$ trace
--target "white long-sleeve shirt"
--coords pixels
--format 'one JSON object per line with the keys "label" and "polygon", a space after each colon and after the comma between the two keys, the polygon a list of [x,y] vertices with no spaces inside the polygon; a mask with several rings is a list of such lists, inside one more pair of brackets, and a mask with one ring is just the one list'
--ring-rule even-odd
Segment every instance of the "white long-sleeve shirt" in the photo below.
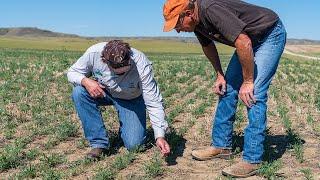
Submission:
{"label": "white long-sleeve shirt", "polygon": [[67,73],[68,81],[76,85],[81,85],[81,81],[83,78],[92,76],[101,84],[105,86],[107,91],[111,94],[112,97],[129,100],[139,97],[142,94],[151,123],[154,133],[155,138],[164,137],[166,129],[168,128],[168,124],[165,119],[165,115],[162,97],[154,77],[152,70],[152,64],[143,53],[131,47],[132,52],[131,57],[132,58],[130,70],[123,75],[116,75],[110,70],[107,64],[102,61],[101,54],[106,42],[102,42],[94,45],[87,49],[87,50],[69,69]]}

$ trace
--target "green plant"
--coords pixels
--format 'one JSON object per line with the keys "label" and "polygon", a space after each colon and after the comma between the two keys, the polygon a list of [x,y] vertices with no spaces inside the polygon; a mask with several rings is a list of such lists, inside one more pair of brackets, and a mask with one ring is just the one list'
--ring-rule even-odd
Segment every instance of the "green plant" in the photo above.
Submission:
{"label": "green plant", "polygon": [[144,164],[144,170],[145,174],[149,177],[154,177],[152,178],[163,175],[164,171],[164,168],[162,166],[163,161],[162,160],[160,157],[160,155],[157,151],[157,153],[155,153],[150,161]]}
{"label": "green plant", "polygon": [[26,159],[29,160],[33,160],[37,157],[39,153],[38,149],[32,149],[26,152]]}
{"label": "green plant", "polygon": [[4,150],[1,151],[0,156],[0,172],[4,171],[5,170],[17,167],[22,163],[22,153],[21,155],[22,148],[15,145],[9,145],[5,147]]}
{"label": "green plant", "polygon": [[16,177],[18,178],[16,179],[26,179],[30,178],[33,179],[37,177],[37,168],[33,165],[29,165],[25,167],[23,167],[23,168],[20,172]]}
{"label": "green plant", "polygon": [[289,110],[285,105],[281,104],[278,106],[277,105],[277,110],[281,118],[282,118],[286,117],[288,112],[289,112]]}
{"label": "green plant", "polygon": [[293,151],[296,158],[300,163],[304,162],[303,147],[301,143],[297,143],[293,145]]}
{"label": "green plant", "polygon": [[42,178],[45,180],[58,180],[62,179],[63,174],[60,171],[49,168],[44,170],[43,170],[41,174]]}
{"label": "green plant", "polygon": [[277,171],[282,167],[282,162],[279,160],[275,160],[277,161],[269,162],[271,163],[265,162],[263,163],[259,169],[258,172],[260,175],[268,179],[278,179]]}
{"label": "green plant", "polygon": [[94,179],[99,180],[110,180],[115,179],[116,175],[116,174],[112,169],[108,168],[102,168],[104,169],[100,169],[96,175],[95,174]]}
{"label": "green plant", "polygon": [[78,139],[76,146],[77,144],[77,148],[81,149],[85,149],[84,148],[89,146],[87,140],[83,138],[82,137],[79,141]]}
{"label": "green plant", "polygon": [[134,161],[135,157],[136,156],[134,152],[128,152],[124,154],[124,155],[116,157],[114,161],[111,166],[113,168],[118,171],[123,169],[127,167],[128,165]]}
{"label": "green plant", "polygon": [[59,143],[59,140],[57,138],[53,137],[49,137],[48,141],[44,144],[45,149],[51,149],[52,148]]}
{"label": "green plant", "polygon": [[301,171],[304,175],[305,179],[309,180],[313,180],[314,178],[312,174],[312,173],[311,169],[307,168],[303,169],[300,169],[300,173]]}
{"label": "green plant", "polygon": [[56,133],[58,138],[60,141],[64,140],[69,137],[73,137],[76,136],[77,132],[78,129],[76,125],[69,121],[63,121],[58,125]]}
{"label": "green plant", "polygon": [[307,117],[307,122],[311,127],[313,125],[314,121],[313,117],[311,116],[313,115],[308,114]]}
{"label": "green plant", "polygon": [[44,154],[40,157],[40,161],[44,164],[43,165],[50,167],[55,167],[55,166],[64,162],[65,162],[65,157],[63,155],[59,154],[50,154],[48,155]]}
{"label": "green plant", "polygon": [[290,119],[288,118],[290,117],[285,116],[282,118],[283,124],[284,126],[286,130],[287,130],[291,129],[292,125],[292,123]]}

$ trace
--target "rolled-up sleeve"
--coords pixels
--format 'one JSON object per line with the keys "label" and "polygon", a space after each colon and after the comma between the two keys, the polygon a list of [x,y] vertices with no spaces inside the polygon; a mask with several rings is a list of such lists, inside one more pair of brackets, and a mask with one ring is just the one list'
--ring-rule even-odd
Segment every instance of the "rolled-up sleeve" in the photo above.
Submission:
{"label": "rolled-up sleeve", "polygon": [[[166,120],[165,119],[165,113],[164,109],[162,96],[161,96],[159,88],[154,78],[153,72],[152,69],[152,64],[149,64],[145,66],[144,67],[140,74],[142,86],[143,96],[145,103],[150,119],[152,127],[154,131],[155,140],[159,137],[164,137],[166,132],[168,128],[168,124]],[[141,58],[146,58],[144,55],[140,55]]]}
{"label": "rolled-up sleeve", "polygon": [[88,77],[91,75],[92,69],[92,65],[90,65],[91,58],[91,54],[90,53],[86,53],[82,56],[68,69],[67,76],[69,82],[75,85],[81,85],[81,82],[83,78]]}

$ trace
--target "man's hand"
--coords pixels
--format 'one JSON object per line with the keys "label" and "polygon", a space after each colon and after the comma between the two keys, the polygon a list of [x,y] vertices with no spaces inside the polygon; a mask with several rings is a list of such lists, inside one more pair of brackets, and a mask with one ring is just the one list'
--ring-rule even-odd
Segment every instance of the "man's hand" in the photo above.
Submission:
{"label": "man's hand", "polygon": [[157,146],[160,150],[162,155],[164,156],[168,156],[170,152],[170,147],[166,140],[162,137],[160,137],[156,139],[156,144]]}
{"label": "man's hand", "polygon": [[253,93],[254,89],[254,83],[252,82],[243,82],[243,83],[240,88],[239,94],[239,98],[246,104],[246,106],[250,108],[252,105],[252,104],[256,103],[256,100]]}
{"label": "man's hand", "polygon": [[226,91],[226,83],[225,79],[223,75],[218,74],[217,77],[215,84],[213,88],[215,94],[220,95],[224,95],[224,94]]}
{"label": "man's hand", "polygon": [[98,83],[98,82],[88,78],[84,78],[81,82],[81,83],[86,89],[93,98],[105,97],[106,95],[103,89],[105,88],[104,86]]}

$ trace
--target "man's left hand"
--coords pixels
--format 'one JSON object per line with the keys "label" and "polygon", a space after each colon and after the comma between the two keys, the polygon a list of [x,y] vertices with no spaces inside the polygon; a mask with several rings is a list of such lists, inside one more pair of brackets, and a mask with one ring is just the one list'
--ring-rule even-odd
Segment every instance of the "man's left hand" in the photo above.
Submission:
{"label": "man's left hand", "polygon": [[162,155],[164,156],[168,156],[170,153],[170,147],[166,140],[162,137],[158,137],[160,138],[157,138],[156,143],[157,146],[160,150]]}
{"label": "man's left hand", "polygon": [[252,104],[256,103],[256,100],[253,93],[254,89],[254,83],[252,82],[245,82],[241,85],[239,93],[239,98],[244,102],[246,106],[250,108],[252,105]]}

